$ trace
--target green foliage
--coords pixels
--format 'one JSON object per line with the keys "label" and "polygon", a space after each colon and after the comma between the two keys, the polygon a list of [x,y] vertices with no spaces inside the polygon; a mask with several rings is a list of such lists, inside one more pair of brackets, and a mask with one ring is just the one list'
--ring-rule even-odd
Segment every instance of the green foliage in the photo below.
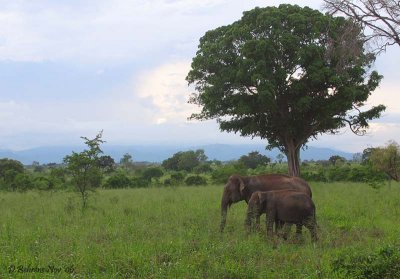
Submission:
{"label": "green foliage", "polygon": [[125,153],[127,154],[124,154],[122,158],[120,160],[120,164],[126,169],[124,170],[128,170],[133,167],[133,161],[132,157],[129,153]]}
{"label": "green foliage", "polygon": [[268,164],[271,160],[270,158],[266,156],[261,154],[257,151],[253,151],[255,152],[251,152],[247,155],[242,155],[238,161],[238,162],[243,164],[246,167],[251,169],[255,169],[259,166],[264,166]]}
{"label": "green foliage", "polygon": [[302,177],[307,181],[332,182],[344,181],[353,182],[365,182],[369,183],[376,182],[382,182],[387,180],[387,176],[382,172],[373,169],[370,165],[350,164],[343,164],[339,165],[312,165],[302,168]]}
{"label": "green foliage", "polygon": [[108,189],[112,189],[125,188],[130,187],[132,183],[131,180],[125,171],[117,171],[109,177],[107,179],[105,183],[104,182],[104,187]]}
{"label": "green foliage", "polygon": [[188,186],[193,186],[206,185],[207,183],[207,181],[205,177],[198,175],[190,175],[192,176],[188,176],[185,180],[185,184]]}
{"label": "green foliage", "polygon": [[20,162],[16,160],[4,158],[5,159],[0,159],[0,178],[4,181],[12,181],[17,174],[19,173],[23,173],[24,171],[24,167],[21,162]]}
{"label": "green foliage", "polygon": [[159,167],[148,167],[150,168],[146,168],[142,173],[142,178],[150,182],[153,178],[158,179],[163,176],[163,170]]}
{"label": "green foliage", "polygon": [[379,252],[370,254],[366,254],[365,252],[355,252],[353,251],[344,253],[333,262],[333,270],[346,278],[373,279],[383,279],[400,278],[400,246],[388,246],[381,248]]}
{"label": "green foliage", "polygon": [[238,174],[245,175],[247,174],[247,170],[242,164],[234,163],[229,163],[219,167],[212,172],[211,175],[212,180],[216,183],[226,183],[229,177],[233,174]]}
{"label": "green foliage", "polygon": [[14,178],[12,182],[11,183],[11,187],[13,191],[17,191],[15,190],[22,191],[26,191],[32,189],[33,189],[34,185],[32,180],[30,176],[28,174],[24,173],[18,173]]}
{"label": "green foliage", "polygon": [[338,155],[333,155],[335,156],[331,156],[328,160],[331,164],[335,166],[339,164],[342,164],[346,162],[346,159],[345,158]]}
{"label": "green foliage", "polygon": [[144,188],[149,186],[150,182],[142,177],[133,177],[131,178],[131,182],[130,184],[132,188]]}
{"label": "green foliage", "polygon": [[356,50],[353,55],[342,59],[343,47],[341,36],[352,22],[342,17],[334,17],[306,7],[302,8],[296,5],[281,5],[277,7],[256,8],[243,14],[241,19],[231,24],[208,31],[200,40],[199,48],[192,62],[190,71],[187,76],[187,81],[195,86],[198,93],[191,95],[190,102],[202,107],[202,112],[190,116],[195,119],[217,119],[222,131],[239,133],[243,136],[259,137],[268,140],[269,147],[277,147],[288,156],[289,174],[298,175],[300,148],[305,145],[310,138],[325,133],[333,133],[348,125],[356,134],[363,134],[368,127],[368,121],[378,118],[385,107],[380,105],[361,111],[372,91],[376,89],[382,77],[376,71],[369,71],[375,58],[373,54],[367,53],[364,47],[365,38],[359,26],[352,26],[356,32],[352,39]]}
{"label": "green foliage", "polygon": [[67,170],[71,173],[72,177],[72,182],[75,186],[76,191],[80,193],[82,200],[82,208],[85,209],[87,208],[88,191],[92,191],[97,188],[101,185],[102,178],[102,174],[99,163],[99,156],[102,152],[100,145],[105,142],[101,139],[102,137],[102,131],[98,133],[94,139],[89,139],[85,137],[80,137],[85,140],[85,144],[89,148],[79,153],[74,152],[64,158],[64,162],[67,166]]}
{"label": "green foliage", "polygon": [[380,171],[385,172],[392,180],[400,181],[400,146],[394,141],[390,141],[386,147],[377,148],[373,149],[370,155],[370,160],[374,168]]}
{"label": "green foliage", "polygon": [[193,168],[193,172],[197,173],[198,174],[204,173],[208,173],[212,171],[213,170],[210,164],[211,163],[202,163],[197,166]]}
{"label": "green foliage", "polygon": [[207,156],[204,154],[204,150],[200,149],[199,150],[193,151],[183,151],[176,153],[170,158],[167,159],[162,162],[162,166],[166,169],[168,170],[183,171],[191,171],[196,167],[203,163],[207,160]]}
{"label": "green foliage", "polygon": [[114,171],[115,169],[115,162],[113,158],[111,156],[107,155],[103,155],[98,158],[98,163],[100,168],[106,173],[110,173]]}
{"label": "green foliage", "polygon": [[170,174],[170,178],[168,178],[164,180],[164,185],[167,186],[177,186],[182,184],[183,183],[186,176],[186,173],[184,172],[174,172]]}

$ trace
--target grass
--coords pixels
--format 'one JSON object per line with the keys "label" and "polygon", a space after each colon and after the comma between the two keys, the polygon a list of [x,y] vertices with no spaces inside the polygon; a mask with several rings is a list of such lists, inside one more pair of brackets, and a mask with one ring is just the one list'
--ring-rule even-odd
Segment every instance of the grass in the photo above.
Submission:
{"label": "grass", "polygon": [[388,245],[400,245],[400,187],[397,183],[375,190],[365,184],[347,183],[324,184],[311,182],[319,227],[319,241],[315,244],[311,243],[308,231],[303,230],[303,240],[297,241],[294,237],[285,242],[281,240],[268,240],[262,235],[246,235],[244,225],[246,206],[244,202],[233,205],[229,211],[226,232],[222,235],[218,232],[220,217],[220,200],[223,186],[106,190],[101,190],[89,197],[89,209],[82,213],[79,197],[75,193],[63,192],[0,193],[0,278],[196,278],[343,278],[332,270],[332,261],[350,252],[370,253]]}

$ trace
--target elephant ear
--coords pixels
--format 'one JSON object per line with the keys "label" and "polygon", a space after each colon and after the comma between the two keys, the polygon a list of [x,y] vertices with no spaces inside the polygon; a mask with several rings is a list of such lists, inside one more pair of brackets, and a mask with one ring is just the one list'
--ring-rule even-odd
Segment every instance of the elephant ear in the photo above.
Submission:
{"label": "elephant ear", "polygon": [[258,194],[258,199],[260,204],[264,203],[264,202],[266,199],[265,194],[264,194],[260,192],[256,193]]}
{"label": "elephant ear", "polygon": [[241,177],[238,177],[238,181],[240,186],[239,187],[241,196],[242,194],[243,196],[243,191],[245,190],[246,186],[244,183],[244,182]]}

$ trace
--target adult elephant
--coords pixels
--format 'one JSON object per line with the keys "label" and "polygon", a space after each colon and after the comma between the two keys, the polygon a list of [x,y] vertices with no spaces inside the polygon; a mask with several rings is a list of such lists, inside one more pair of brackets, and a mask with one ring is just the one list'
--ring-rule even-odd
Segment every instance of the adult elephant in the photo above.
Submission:
{"label": "adult elephant", "polygon": [[228,208],[234,203],[245,200],[247,204],[252,194],[257,191],[267,191],[276,190],[293,189],[306,194],[310,197],[312,197],[312,193],[310,187],[307,182],[300,178],[279,174],[270,174],[266,175],[246,176],[234,175],[230,176],[224,188],[221,203],[221,216],[220,231],[223,232],[226,222]]}

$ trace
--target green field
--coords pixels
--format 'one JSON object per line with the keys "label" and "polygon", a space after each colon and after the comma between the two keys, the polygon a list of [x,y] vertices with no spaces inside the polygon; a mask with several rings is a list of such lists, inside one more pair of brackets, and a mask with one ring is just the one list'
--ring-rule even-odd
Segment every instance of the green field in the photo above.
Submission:
{"label": "green field", "polygon": [[222,236],[218,231],[220,218],[220,202],[223,186],[161,188],[114,190],[100,190],[89,197],[89,209],[82,213],[78,196],[70,192],[54,192],[0,193],[0,278],[345,278],[344,274],[333,271],[333,262],[348,255],[375,253],[384,247],[392,247],[400,244],[400,185],[395,183],[377,190],[365,184],[338,183],[334,184],[311,183],[319,227],[319,242],[311,244],[308,231],[303,230],[303,238],[300,242],[293,237],[286,242],[268,240],[262,235],[246,235],[244,224],[246,208],[245,201],[234,205],[229,212],[226,230]]}

